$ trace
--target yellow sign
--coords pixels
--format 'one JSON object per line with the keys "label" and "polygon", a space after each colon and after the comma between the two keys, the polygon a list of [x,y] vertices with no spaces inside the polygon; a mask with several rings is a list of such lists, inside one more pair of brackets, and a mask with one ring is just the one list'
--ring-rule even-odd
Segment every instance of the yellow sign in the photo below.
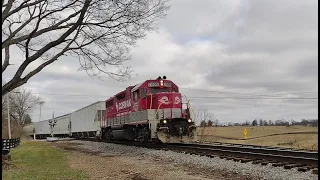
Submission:
{"label": "yellow sign", "polygon": [[247,132],[248,134],[246,127],[244,130],[244,136],[247,136]]}

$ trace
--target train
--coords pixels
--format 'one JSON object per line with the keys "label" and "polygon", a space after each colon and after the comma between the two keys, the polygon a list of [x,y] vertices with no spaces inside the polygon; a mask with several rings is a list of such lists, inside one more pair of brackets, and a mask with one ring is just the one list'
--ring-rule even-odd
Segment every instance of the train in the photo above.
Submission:
{"label": "train", "polygon": [[[146,80],[141,83],[129,87],[106,100],[96,102],[74,112],[65,115],[34,123],[28,126],[29,134],[38,139],[45,138],[52,134],[56,137],[89,138],[93,137],[106,140],[108,142],[115,140],[124,140],[131,141],[173,143],[182,142],[186,143],[190,142],[197,141],[196,131],[196,127],[192,113],[190,103],[179,91],[179,87],[172,81],[167,79],[165,76],[154,79]],[[183,97],[187,101],[183,103]],[[34,126],[32,132],[30,126]],[[49,124],[55,124],[51,127]]]}

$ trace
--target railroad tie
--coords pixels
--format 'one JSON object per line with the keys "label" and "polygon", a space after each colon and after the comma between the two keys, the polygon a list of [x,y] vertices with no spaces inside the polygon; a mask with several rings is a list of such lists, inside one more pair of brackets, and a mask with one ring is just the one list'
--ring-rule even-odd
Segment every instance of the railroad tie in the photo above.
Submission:
{"label": "railroad tie", "polygon": [[284,169],[291,169],[297,167],[301,167],[305,165],[299,164],[286,164],[288,165],[284,165]]}
{"label": "railroad tie", "polygon": [[289,163],[276,163],[272,164],[273,167],[277,167],[287,165]]}
{"label": "railroad tie", "polygon": [[252,164],[261,164],[259,163],[264,162],[264,160],[253,160]]}
{"label": "railroad tie", "polygon": [[268,165],[270,163],[274,163],[271,161],[264,161],[266,162],[261,162],[261,165]]}
{"label": "railroad tie", "polygon": [[246,163],[254,160],[250,159],[241,159],[241,163]]}
{"label": "railroad tie", "polygon": [[241,161],[241,158],[233,158],[233,160],[237,162]]}
{"label": "railroad tie", "polygon": [[318,168],[314,169],[313,168],[312,173],[318,175]]}
{"label": "railroad tie", "polygon": [[225,159],[227,157],[225,156],[219,156],[220,159]]}
{"label": "railroad tie", "polygon": [[313,168],[310,166],[303,166],[305,167],[300,167],[299,166],[298,171],[305,172],[310,170],[311,169]]}

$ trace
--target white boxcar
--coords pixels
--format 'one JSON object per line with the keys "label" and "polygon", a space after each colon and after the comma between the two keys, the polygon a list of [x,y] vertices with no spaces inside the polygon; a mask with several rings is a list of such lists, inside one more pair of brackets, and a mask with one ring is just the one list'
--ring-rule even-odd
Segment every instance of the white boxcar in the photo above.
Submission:
{"label": "white boxcar", "polygon": [[100,131],[100,123],[103,116],[106,110],[104,101],[99,101],[83,108],[72,113],[71,114],[71,131],[72,133],[83,132],[95,132]]}
{"label": "white boxcar", "polygon": [[70,133],[71,128],[70,130],[70,128],[71,114],[65,114],[67,115],[63,115],[55,118],[52,120],[55,121],[56,119],[56,123],[53,129],[53,134],[56,135],[62,134],[69,135]]}
{"label": "white boxcar", "polygon": [[35,133],[40,135],[41,134],[51,134],[50,127],[48,120],[44,120],[46,121],[41,121],[33,123],[35,124]]}

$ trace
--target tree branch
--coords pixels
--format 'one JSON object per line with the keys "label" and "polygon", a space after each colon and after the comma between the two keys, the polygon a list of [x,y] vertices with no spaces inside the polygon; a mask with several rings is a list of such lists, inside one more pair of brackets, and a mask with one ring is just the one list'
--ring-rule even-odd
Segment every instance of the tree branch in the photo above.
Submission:
{"label": "tree branch", "polygon": [[[17,46],[25,53],[25,58],[18,68],[10,81],[2,86],[3,95],[15,88],[25,83],[33,76],[39,72],[44,68],[64,55],[74,56],[78,57],[82,69],[89,73],[101,72],[113,77],[118,76],[129,76],[130,72],[129,67],[123,66],[123,62],[130,60],[129,47],[135,44],[136,40],[145,37],[147,31],[154,30],[154,22],[163,16],[167,7],[164,2],[168,0],[136,0],[120,1],[116,3],[108,0],[70,0],[66,1],[60,0],[21,0],[17,3],[8,4],[3,8],[7,13],[3,17],[3,34],[6,39],[2,43],[2,50],[6,55],[3,62],[3,72],[5,71],[11,58],[8,54],[10,45]],[[39,66],[28,73],[25,72],[33,61],[37,60],[41,62]],[[113,66],[118,68],[118,72],[111,72],[106,69]],[[22,74],[26,74],[23,78]]]}
{"label": "tree branch", "polygon": [[9,46],[8,45],[5,49],[5,57],[4,62],[2,66],[2,72],[4,72],[9,65],[10,54],[9,50]]}

